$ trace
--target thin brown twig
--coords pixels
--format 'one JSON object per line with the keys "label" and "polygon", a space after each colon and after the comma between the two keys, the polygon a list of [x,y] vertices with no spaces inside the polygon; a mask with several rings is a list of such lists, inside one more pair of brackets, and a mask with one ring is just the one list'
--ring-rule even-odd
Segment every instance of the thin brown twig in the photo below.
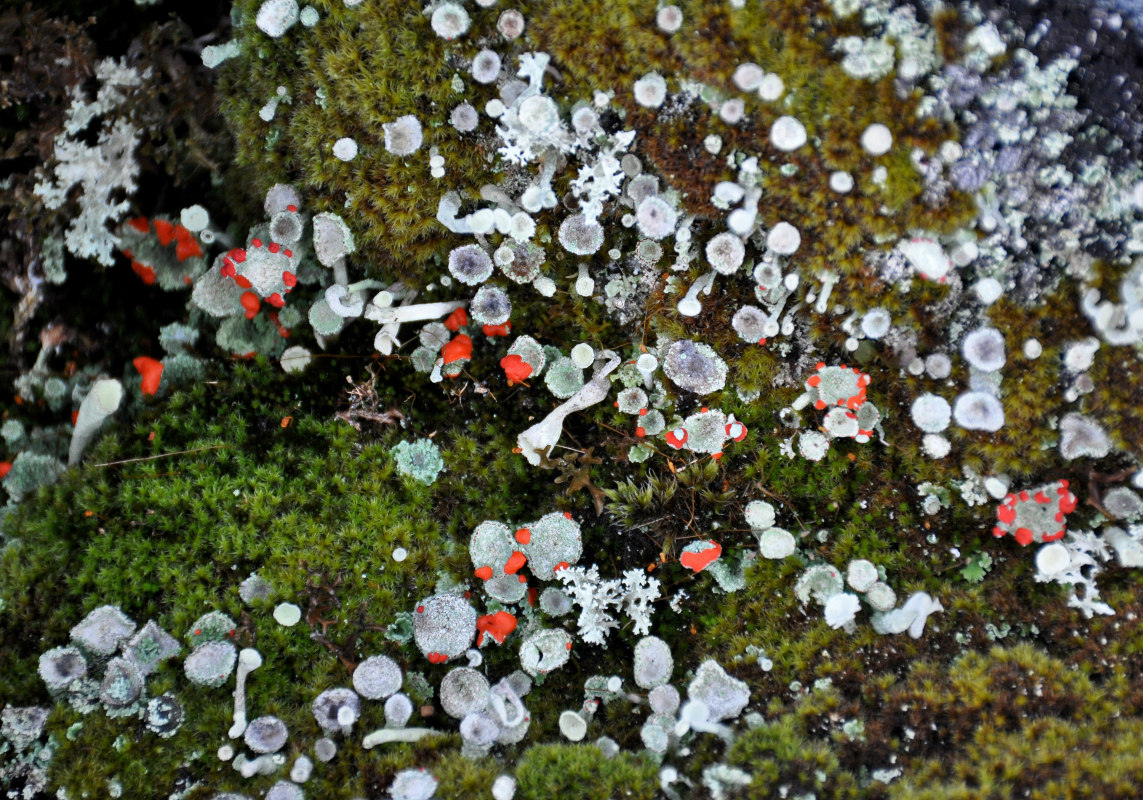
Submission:
{"label": "thin brown twig", "polygon": [[760,480],[755,482],[755,488],[762,493],[771,498],[777,500],[788,508],[790,512],[794,517],[800,527],[804,530],[808,529],[800,519],[792,502],[782,496],[767,489]]}
{"label": "thin brown twig", "polygon": [[639,530],[659,523],[660,522],[674,518],[672,515],[666,515],[647,522],[641,523],[638,525],[632,526],[627,530]]}
{"label": "thin brown twig", "polygon": [[1118,518],[1109,512],[1102,503],[1102,493],[1099,488],[1099,484],[1106,484],[1117,483],[1125,480],[1133,474],[1135,470],[1127,470],[1112,474],[1098,473],[1093,469],[1089,469],[1088,476],[1088,487],[1089,495],[1086,499],[1087,504],[1093,507],[1108,519],[1113,520]]}
{"label": "thin brown twig", "polygon": [[218,445],[207,446],[185,450],[159,454],[151,456],[135,458],[89,465],[92,467],[104,467],[155,460],[175,456],[219,449],[229,449],[234,445],[223,444]]}

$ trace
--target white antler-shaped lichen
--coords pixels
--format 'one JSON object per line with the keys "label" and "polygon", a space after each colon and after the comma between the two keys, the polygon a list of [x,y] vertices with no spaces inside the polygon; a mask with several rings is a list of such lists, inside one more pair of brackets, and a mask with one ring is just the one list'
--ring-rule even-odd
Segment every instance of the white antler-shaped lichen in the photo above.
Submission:
{"label": "white antler-shaped lichen", "polygon": [[533,466],[538,466],[543,456],[556,444],[562,433],[563,420],[570,414],[586,409],[603,401],[607,396],[611,387],[607,377],[620,363],[620,358],[614,351],[604,350],[597,355],[593,377],[570,398],[551,412],[540,422],[520,434],[517,441],[520,451]]}

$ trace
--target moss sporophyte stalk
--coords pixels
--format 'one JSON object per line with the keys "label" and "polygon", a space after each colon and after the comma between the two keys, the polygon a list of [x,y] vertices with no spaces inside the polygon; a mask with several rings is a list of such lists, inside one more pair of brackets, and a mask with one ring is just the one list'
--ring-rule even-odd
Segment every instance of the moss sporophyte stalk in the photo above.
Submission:
{"label": "moss sporophyte stalk", "polygon": [[0,11],[0,32],[18,48],[0,66],[0,146],[11,172],[0,185],[0,301],[10,383],[0,433],[0,780],[14,798],[361,798],[937,798],[973,787],[982,798],[1128,796],[1143,779],[1139,740],[1143,487],[1143,14],[1124,0],[1029,9],[1004,1],[941,7],[889,0],[543,1],[240,0],[216,19],[175,0],[90,10],[81,3]]}

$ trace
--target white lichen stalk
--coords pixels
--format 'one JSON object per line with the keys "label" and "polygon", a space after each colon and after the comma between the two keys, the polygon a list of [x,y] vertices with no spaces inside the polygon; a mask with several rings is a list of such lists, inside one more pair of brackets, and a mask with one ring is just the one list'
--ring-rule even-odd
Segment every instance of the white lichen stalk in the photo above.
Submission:
{"label": "white lichen stalk", "polygon": [[561,436],[564,419],[571,414],[585,409],[604,401],[612,387],[606,377],[619,366],[621,359],[614,351],[604,350],[597,355],[593,378],[540,422],[518,435],[517,443],[521,452],[533,466],[538,466],[543,456],[555,446]]}
{"label": "white lichen stalk", "polygon": [[247,725],[245,685],[248,675],[262,665],[263,660],[259,652],[251,648],[245,648],[239,653],[236,677],[236,687],[234,691],[234,703],[233,724],[228,733],[229,738],[236,739],[245,733]]}

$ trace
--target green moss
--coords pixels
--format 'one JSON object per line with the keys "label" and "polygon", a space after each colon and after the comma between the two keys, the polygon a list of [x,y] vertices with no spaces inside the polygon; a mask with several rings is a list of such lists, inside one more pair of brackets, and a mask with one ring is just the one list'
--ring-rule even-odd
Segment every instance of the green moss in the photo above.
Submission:
{"label": "green moss", "polygon": [[[767,722],[741,735],[727,753],[726,762],[744,769],[754,778],[742,796],[766,798],[785,788],[792,794],[811,792],[820,797],[887,797],[903,800],[955,797],[1128,797],[1143,765],[1137,751],[1141,731],[1138,719],[1121,717],[1124,683],[1114,680],[1101,687],[1090,680],[1085,668],[1073,669],[1031,646],[1024,644],[963,655],[951,661],[927,660],[911,664],[900,678],[890,675],[836,677],[832,687],[817,687],[783,713],[768,713]],[[892,763],[902,768],[902,776],[887,785],[863,780],[871,766]]]}
{"label": "green moss", "polygon": [[1143,727],[1137,719],[1116,721],[1106,726],[1073,726],[1056,719],[1030,724],[1013,733],[986,732],[966,748],[951,770],[930,763],[894,788],[891,795],[895,800],[947,800],[951,798],[1005,798],[1020,796],[1043,800],[1051,798],[1132,798],[1143,775],[1143,757],[1139,754],[1143,739]]}
{"label": "green moss", "polygon": [[832,800],[848,800],[865,796],[855,776],[840,767],[837,756],[824,743],[807,740],[803,726],[795,715],[787,715],[747,732],[737,739],[727,754],[727,763],[745,769],[753,778],[741,796],[755,800],[764,800],[780,793],[801,796],[811,794],[815,797]]}
{"label": "green moss", "polygon": [[523,754],[517,765],[518,797],[522,800],[546,800],[557,797],[572,800],[607,800],[620,794],[633,800],[650,800],[655,794],[658,787],[658,768],[648,759],[622,752],[610,758],[605,758],[598,747],[587,745],[536,745]]}
{"label": "green moss", "polygon": [[[699,225],[722,215],[708,201],[715,182],[735,177],[724,156],[730,149],[762,156],[763,224],[796,218],[803,229],[802,264],[811,272],[841,267],[846,273],[861,271],[860,259],[846,259],[875,235],[902,234],[913,227],[947,232],[968,217],[972,202],[959,196],[936,210],[919,202],[920,182],[908,156],[916,146],[931,152],[954,131],[914,114],[919,94],[901,101],[888,79],[873,83],[846,76],[830,49],[831,36],[854,32],[852,22],[838,22],[815,3],[791,4],[766,16],[699,3],[682,3],[685,29],[672,37],[654,27],[654,8],[628,0],[605,2],[518,3],[527,21],[524,37],[497,45],[507,71],[514,71],[519,54],[540,50],[550,54],[556,73],[544,85],[567,113],[576,102],[590,100],[596,90],[614,91],[613,107],[625,117],[620,124],[640,130],[637,149],[647,166],[680,191],[683,207],[700,215]],[[500,144],[487,117],[473,134],[459,134],[447,122],[448,111],[464,100],[481,109],[497,90],[468,80],[467,65],[478,49],[479,35],[495,26],[496,9],[473,9],[470,34],[448,44],[430,33],[427,16],[394,0],[350,8],[329,0],[314,4],[323,19],[306,33],[271,41],[250,25],[259,3],[244,0],[235,7],[247,26],[241,33],[244,53],[223,66],[224,114],[236,134],[239,163],[260,165],[262,179],[248,190],[256,197],[273,182],[296,176],[313,208],[341,213],[353,228],[361,249],[361,262],[383,272],[388,264],[424,264],[415,278],[425,283],[455,241],[435,220],[437,202],[446,189],[457,189],[474,201],[480,186],[498,180],[498,169],[487,166]],[[674,93],[682,80],[701,82],[720,91],[728,87],[735,66],[749,59],[782,76],[788,95],[781,107],[747,96],[747,117],[739,126],[724,125],[701,100],[669,116],[635,105],[631,89],[636,79],[654,70],[666,76]],[[838,198],[825,187],[829,172],[841,168],[866,176],[875,163],[859,148],[861,130],[873,121],[891,123],[899,146],[885,162],[889,169],[887,187]],[[381,125],[411,112],[426,128],[426,147],[436,146],[447,163],[445,183],[430,179],[422,152],[403,159],[384,152]],[[770,124],[781,114],[796,115],[821,142],[820,153],[774,154],[767,143]],[[279,85],[286,86],[292,102],[280,105],[273,122],[262,122],[257,113]],[[332,158],[331,144],[343,135],[355,139],[361,150],[352,164]],[[700,144],[710,131],[724,137],[723,155],[710,155]],[[545,214],[538,219],[537,240],[549,241],[558,219]],[[785,162],[797,166],[796,178],[781,177],[776,169]],[[628,252],[636,242],[625,232],[613,244]],[[568,191],[571,173],[557,176],[557,194]],[[464,90],[454,91],[453,75],[460,77]],[[602,267],[605,254],[591,260]]]}
{"label": "green moss", "polygon": [[[286,428],[279,423],[289,399],[254,366],[239,369],[228,384],[203,384],[172,397],[165,411],[97,444],[85,469],[67,472],[59,483],[24,503],[5,525],[16,543],[0,553],[0,579],[5,601],[0,634],[10,644],[0,654],[0,693],[11,702],[31,703],[45,700],[35,667],[39,652],[66,640],[68,629],[97,604],[115,603],[140,624],[152,618],[169,631],[183,631],[208,609],[222,610],[238,621],[237,642],[258,647],[267,661],[249,687],[250,707],[282,716],[299,748],[319,734],[307,705],[320,690],[350,681],[345,663],[357,658],[357,647],[391,656],[411,668],[410,655],[383,637],[384,627],[433,589],[438,574],[466,572],[466,555],[453,548],[441,517],[421,513],[435,504],[433,491],[415,482],[399,482],[387,450],[393,436],[368,444],[348,425],[299,416]],[[89,717],[74,743],[61,735],[80,716],[60,705],[50,723],[62,740],[54,778],[76,796],[116,777],[131,796],[150,796],[157,785],[170,791],[193,742],[213,741],[227,726],[229,692],[188,686],[177,658],[148,680],[149,692],[174,691],[186,710],[188,720],[174,746],[146,734],[118,753],[109,744],[133,725],[97,714]],[[275,588],[272,603],[244,609],[235,589],[255,569]],[[299,601],[311,623],[284,630],[268,614],[274,601]],[[242,787],[234,771],[204,764],[189,767],[217,789]],[[360,726],[385,724],[379,707],[367,709]],[[403,563],[390,558],[398,545],[410,553]],[[322,586],[330,587],[336,600],[330,604]],[[460,785],[473,779],[453,770]],[[325,643],[310,638],[311,629],[322,634]]]}
{"label": "green moss", "polygon": [[[257,647],[266,661],[248,685],[248,707],[283,718],[291,732],[292,756],[320,734],[308,705],[321,690],[350,683],[349,666],[369,654],[388,654],[407,670],[423,669],[434,685],[447,667],[428,666],[385,636],[385,628],[432,591],[443,574],[463,579],[471,570],[464,544],[473,526],[488,517],[524,522],[577,499],[554,501],[564,487],[538,482],[523,460],[511,454],[511,432],[525,423],[521,411],[505,415],[506,430],[460,419],[437,436],[447,468],[433,487],[400,479],[389,451],[403,435],[393,428],[360,433],[341,421],[322,421],[299,410],[298,379],[277,373],[264,361],[235,364],[227,378],[173,393],[162,410],[146,412],[133,429],[120,430],[95,444],[86,463],[20,506],[5,528],[15,541],[0,553],[0,584],[5,602],[0,635],[13,645],[0,652],[0,695],[19,704],[49,702],[35,668],[40,652],[67,640],[68,630],[96,605],[114,602],[139,623],[153,619],[169,631],[185,631],[206,611],[218,609],[235,618],[237,644]],[[62,742],[51,778],[73,794],[104,792],[108,780],[120,781],[131,796],[146,797],[172,792],[180,776],[193,776],[213,791],[265,789],[271,780],[246,781],[208,753],[191,756],[199,743],[213,741],[229,726],[230,693],[189,686],[176,658],[148,678],[148,693],[173,692],[186,709],[187,722],[171,741],[136,730],[136,723],[56,706],[49,727]],[[347,746],[310,784],[320,797],[352,786],[357,793],[381,794],[399,769],[424,766],[440,778],[444,797],[485,793],[502,765],[458,759],[454,734],[411,746],[393,745],[382,757]],[[573,683],[549,681],[535,687],[526,700],[537,731],[553,729],[559,711],[582,701]],[[572,668],[627,675],[627,648],[621,645],[600,656],[574,653]],[[654,777],[654,768],[626,755],[614,760],[609,786],[634,785]],[[275,588],[272,598],[244,607],[236,586],[254,570]],[[518,667],[516,647],[485,650],[489,675],[503,675]],[[281,628],[269,612],[280,601],[298,602],[306,618],[296,628]],[[638,726],[632,707],[600,711],[612,731]],[[586,550],[607,552],[601,528],[584,515]],[[380,704],[366,704],[358,728],[365,731],[385,724]],[[63,734],[81,719],[85,723],[73,741]],[[390,558],[398,546],[410,554],[402,563]],[[111,744],[124,735],[129,746],[120,751]],[[404,367],[387,373],[398,384]]]}
{"label": "green moss", "polygon": [[[1143,730],[1137,717],[1121,718],[1113,693],[1093,685],[1083,671],[1072,670],[1028,646],[993,650],[988,656],[971,654],[957,660],[949,670],[920,664],[902,685],[891,690],[885,708],[913,708],[914,721],[903,723],[917,734],[906,747],[922,756],[901,782],[892,785],[891,798],[979,797],[998,798],[1025,796],[1041,798],[1128,797],[1143,774],[1139,745]],[[869,734],[884,735],[904,721],[892,718],[902,711],[877,720]]]}
{"label": "green moss", "polygon": [[[601,284],[630,267],[636,234],[609,223],[607,247],[592,259],[573,258],[551,242],[564,208],[538,217],[535,240],[548,248],[544,270],[559,282],[554,298],[513,290],[515,330],[566,350],[574,338],[631,356],[662,338],[709,342],[731,365],[727,390],[704,398],[672,397],[667,414],[687,415],[702,403],[735,415],[751,432],[716,461],[661,447],[646,463],[629,464],[633,422],[605,403],[567,419],[561,447],[586,455],[538,472],[512,451],[518,434],[557,405],[540,385],[507,387],[497,365],[511,341],[475,335],[473,359],[460,377],[433,388],[398,355],[372,358],[372,329],[356,322],[300,376],[284,376],[262,359],[200,374],[186,363],[186,389],[134,409],[139,414],[93,448],[86,466],[28,499],[4,524],[12,543],[0,553],[0,698],[17,704],[51,703],[36,675],[36,659],[96,604],[117,603],[134,618],[180,632],[211,608],[233,616],[239,644],[256,646],[267,660],[247,688],[251,707],[287,720],[293,758],[319,734],[308,705],[320,690],[346,684],[359,658],[381,652],[426,676],[413,697],[427,706],[443,672],[385,634],[440,583],[472,581],[466,537],[484,519],[523,523],[555,509],[582,522],[585,558],[608,577],[642,567],[664,582],[652,628],[675,652],[677,686],[700,658],[714,656],[770,703],[728,750],[717,737],[697,737],[678,767],[698,786],[704,766],[725,760],[753,774],[744,797],[813,793],[817,797],[1065,796],[1092,787],[1110,797],[1139,782],[1137,718],[1113,719],[1143,698],[1143,614],[1134,577],[1109,568],[1104,595],[1122,616],[1091,622],[1082,637],[1060,586],[1033,582],[1031,559],[989,536],[993,506],[961,503],[922,517],[916,485],[928,480],[955,497],[963,466],[1029,481],[1072,475],[1055,448],[1063,349],[1091,329],[1074,311],[1079,287],[1065,279],[1032,305],[1006,296],[986,312],[1006,336],[1005,427],[993,436],[952,429],[953,454],[943,462],[924,456],[908,405],[932,380],[908,375],[888,342],[865,342],[856,358],[874,378],[868,395],[885,417],[872,442],[837,441],[820,463],[787,457],[784,446],[799,430],[780,414],[801,393],[809,363],[849,359],[839,316],[812,314],[805,335],[763,346],[740,341],[729,325],[735,309],[756,301],[750,280],[722,279],[699,317],[681,317],[663,275],[646,274],[644,317],[621,324],[600,305],[566,290],[581,261]],[[924,201],[911,154],[957,138],[952,127],[917,117],[918,93],[901,98],[892,80],[855,81],[838,67],[834,41],[860,32],[858,21],[837,21],[820,0],[736,10],[723,3],[682,0],[684,30],[668,36],[653,26],[654,5],[632,0],[518,3],[528,23],[522,39],[495,43],[510,74],[522,52],[552,53],[545,87],[566,113],[597,90],[615,92],[604,115],[607,129],[638,129],[635,153],[695,217],[696,260],[676,277],[685,286],[707,272],[700,246],[724,221],[709,199],[716,182],[735,179],[734,157],[759,156],[763,227],[790,220],[801,229],[799,302],[827,271],[843,276],[831,300],[857,312],[884,307],[922,355],[945,350],[959,287],[917,280],[908,288],[884,285],[864,261],[867,250],[914,231],[951,232],[973,217],[973,199],[955,194],[936,208]],[[476,134],[460,135],[445,120],[462,100],[483,108],[498,88],[473,85],[466,68],[503,9],[472,9],[473,32],[449,44],[432,35],[421,6],[385,0],[348,7],[340,0],[315,0],[320,24],[271,41],[251,25],[260,0],[238,0],[240,55],[221,69],[224,113],[237,138],[239,164],[225,170],[231,209],[256,210],[269,183],[297,181],[307,210],[333,210],[347,218],[361,247],[351,269],[424,287],[443,273],[446,253],[459,242],[434,220],[440,194],[457,188],[471,204],[487,182],[518,195],[522,175],[497,163],[494,122],[483,116]],[[587,675],[631,675],[629,625],[613,632],[609,650],[577,645],[563,671],[538,683],[525,700],[534,724],[527,740],[488,759],[463,761],[455,732],[366,754],[348,744],[306,787],[314,796],[383,795],[398,770],[421,766],[440,779],[439,797],[481,797],[497,774],[516,772],[522,798],[652,797],[658,786],[656,763],[627,751],[609,760],[592,746],[548,745],[561,709],[579,707]],[[195,779],[191,800],[228,789],[261,794],[273,779],[244,781],[211,754],[230,721],[229,691],[190,688],[176,659],[148,679],[149,692],[173,691],[188,713],[178,737],[160,742],[131,721],[54,706],[50,729],[62,742],[51,777],[72,796],[98,796],[115,780],[133,797],[163,796]],[[818,607],[802,608],[790,587],[807,564],[858,559],[882,566],[899,597],[930,590],[945,606],[921,640],[876,635],[863,609],[856,633],[828,628]],[[723,594],[673,560],[690,541],[715,538],[734,562],[757,547],[741,508],[766,497],[800,542],[797,557],[753,563],[739,592]],[[651,70],[722,94],[746,59],[782,76],[788,92],[781,104],[747,97],[743,123],[728,127],[699,99],[652,112],[633,103],[632,83]],[[1130,349],[1103,347],[1090,371],[1098,389],[1076,405],[1106,426],[1120,448],[1141,454],[1143,372]],[[600,709],[592,724],[630,749],[638,748],[644,708],[625,697]],[[436,481],[401,480],[399,443],[431,438],[446,468]],[[261,317],[228,323],[221,338],[230,350],[276,352],[286,343]],[[413,113],[426,129],[426,147],[407,159],[384,152],[382,125]],[[791,155],[774,152],[767,131],[781,113],[805,123],[813,144]],[[890,124],[897,147],[876,160],[860,149],[860,133],[872,121]],[[272,599],[243,607],[235,587],[255,569],[275,590]],[[519,665],[512,642],[484,650],[486,674],[501,677]],[[269,619],[274,602],[301,603],[306,621],[288,630]],[[954,15],[941,13],[941,46],[952,54],[963,31]],[[832,170],[851,171],[859,191],[839,196],[826,185]],[[894,763],[905,773],[890,787],[868,782],[869,769]],[[361,147],[351,164],[332,158],[331,143],[346,135]],[[257,113],[280,85],[289,96],[268,124]],[[987,650],[997,638],[1040,640],[1050,654],[1025,646]],[[979,554],[993,554],[987,581],[968,585]],[[366,704],[359,730],[383,725],[380,704]],[[445,180],[428,175],[429,146],[445,157]],[[1036,362],[1019,355],[1030,336],[1045,348]],[[566,197],[574,168],[555,177],[556,195]],[[603,514],[592,504],[595,486],[610,488]],[[304,309],[317,290],[303,286],[290,300]],[[717,156],[700,144],[712,132],[724,140]],[[1103,264],[1096,283],[1107,292],[1115,269]],[[943,391],[969,384],[960,364]],[[814,430],[821,416],[805,410],[800,430]],[[847,720],[864,724],[865,738],[844,733]],[[755,661],[760,648],[774,665],[764,673]],[[110,280],[92,297],[118,297]],[[425,723],[454,731],[438,712]],[[796,699],[822,677],[834,683]],[[339,396],[348,376],[356,395]]]}

